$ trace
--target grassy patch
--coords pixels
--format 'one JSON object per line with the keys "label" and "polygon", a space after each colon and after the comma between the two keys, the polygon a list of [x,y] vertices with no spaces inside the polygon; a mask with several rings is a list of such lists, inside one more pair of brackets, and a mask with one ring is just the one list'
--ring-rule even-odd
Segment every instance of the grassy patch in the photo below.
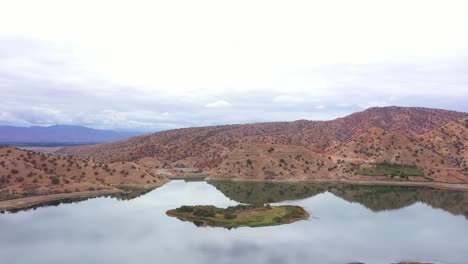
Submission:
{"label": "grassy patch", "polygon": [[363,168],[359,169],[356,173],[361,175],[374,176],[398,176],[402,177],[413,176],[424,176],[424,172],[420,169],[415,166],[411,165],[391,164],[379,164],[372,168]]}
{"label": "grassy patch", "polygon": [[290,223],[308,218],[309,216],[308,212],[301,207],[297,206],[292,206],[248,205],[242,205],[233,206],[226,208],[220,208],[212,206],[183,206],[166,212],[170,216],[176,217],[182,220],[194,222],[197,226],[204,225],[217,227],[234,228],[245,226],[254,227],[277,225]]}

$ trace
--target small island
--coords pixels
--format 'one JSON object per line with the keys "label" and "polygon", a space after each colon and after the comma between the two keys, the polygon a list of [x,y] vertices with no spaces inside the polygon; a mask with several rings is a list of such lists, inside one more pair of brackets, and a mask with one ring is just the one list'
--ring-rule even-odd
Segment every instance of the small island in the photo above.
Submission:
{"label": "small island", "polygon": [[231,206],[226,208],[219,208],[211,205],[183,206],[167,211],[167,215],[177,218],[184,221],[190,221],[199,226],[224,227],[230,229],[240,227],[257,227],[279,225],[291,223],[309,218],[309,213],[301,207],[288,205],[280,206],[272,206],[268,204],[250,205],[240,204],[235,206]]}

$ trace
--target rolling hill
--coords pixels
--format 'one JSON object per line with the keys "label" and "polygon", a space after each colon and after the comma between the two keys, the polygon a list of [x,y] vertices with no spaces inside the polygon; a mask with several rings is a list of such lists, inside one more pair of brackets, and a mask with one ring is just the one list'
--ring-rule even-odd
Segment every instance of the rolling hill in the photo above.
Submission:
{"label": "rolling hill", "polygon": [[110,164],[103,164],[80,158],[71,156],[65,156],[46,154],[23,150],[12,147],[0,147],[0,201],[26,197],[67,193],[93,192],[100,193],[105,193],[110,191],[114,193],[123,191],[121,188],[135,187],[144,188],[153,188],[162,185],[167,179],[155,174],[144,167],[131,162],[121,162]]}
{"label": "rolling hill", "polygon": [[212,167],[220,164],[232,150],[242,146],[256,144],[272,144],[301,146],[307,149],[319,152],[332,149],[337,145],[365,133],[373,127],[378,127],[386,131],[400,130],[417,134],[425,133],[467,116],[466,113],[435,109],[404,107],[384,107],[380,108],[373,108],[344,117],[329,121],[314,121],[302,120],[291,122],[280,122],[193,128],[171,130],[132,138],[122,141],[91,146],[66,147],[59,151],[61,153],[87,156],[102,162],[129,161],[136,161],[145,157],[153,157],[168,163],[178,162],[189,166],[202,167]]}

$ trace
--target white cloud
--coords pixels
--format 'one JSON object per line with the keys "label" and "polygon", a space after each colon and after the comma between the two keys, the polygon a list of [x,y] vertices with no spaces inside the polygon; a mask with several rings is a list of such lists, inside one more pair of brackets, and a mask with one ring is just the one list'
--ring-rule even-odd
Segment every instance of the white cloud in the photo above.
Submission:
{"label": "white cloud", "polygon": [[326,107],[325,105],[318,105],[314,107],[317,109],[320,110],[327,108]]}
{"label": "white cloud", "polygon": [[[398,0],[383,3],[370,0],[290,1],[286,2],[265,0],[237,1],[201,0],[161,1],[139,0],[131,1],[89,0],[74,2],[55,0],[16,0],[3,2],[0,11],[0,68],[0,124],[41,124],[45,122],[66,122],[109,127],[132,126],[136,129],[152,129],[207,124],[319,118],[325,119],[375,105],[410,105],[445,108],[467,111],[468,92],[466,88],[468,81],[468,2],[463,0]],[[57,112],[42,110],[34,112],[34,107],[44,106]],[[106,115],[104,110],[112,110],[112,114]]]}
{"label": "white cloud", "polygon": [[357,105],[363,109],[366,109],[372,107],[379,107],[390,106],[390,104],[384,101],[370,101],[372,102],[362,103]]}
{"label": "white cloud", "polygon": [[273,102],[278,103],[291,104],[304,102],[304,98],[302,97],[290,95],[278,95],[280,96],[276,96],[273,98]]}
{"label": "white cloud", "polygon": [[231,106],[232,105],[228,102],[224,100],[219,100],[212,102],[205,105],[205,107],[210,108],[219,108]]}

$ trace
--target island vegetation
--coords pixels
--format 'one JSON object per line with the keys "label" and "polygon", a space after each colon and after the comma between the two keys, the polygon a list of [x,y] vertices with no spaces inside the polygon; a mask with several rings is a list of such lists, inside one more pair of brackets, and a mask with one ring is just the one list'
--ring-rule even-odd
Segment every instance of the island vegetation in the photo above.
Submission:
{"label": "island vegetation", "polygon": [[272,206],[268,204],[258,204],[252,205],[240,204],[235,206],[231,206],[226,208],[220,208],[210,205],[185,206],[185,205],[175,209],[167,211],[167,215],[186,221],[190,221],[194,223],[198,226],[207,226],[231,228],[244,227],[256,227],[277,225],[286,224],[309,218],[309,213],[301,207],[288,205],[280,206]]}

